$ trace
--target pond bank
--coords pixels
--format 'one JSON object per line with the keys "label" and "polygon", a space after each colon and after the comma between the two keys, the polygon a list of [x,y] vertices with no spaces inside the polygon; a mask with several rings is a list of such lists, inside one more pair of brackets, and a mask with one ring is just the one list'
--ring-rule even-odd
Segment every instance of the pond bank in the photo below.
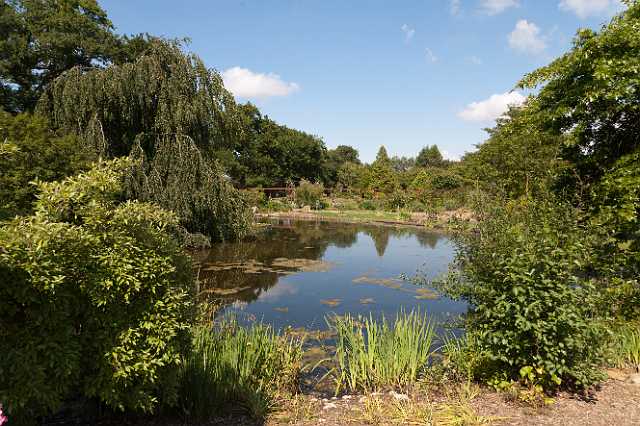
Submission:
{"label": "pond bank", "polygon": [[[137,426],[217,425],[258,426],[280,426],[289,425],[310,426],[314,425],[337,426],[348,425],[355,426],[378,425],[476,425],[521,426],[539,425],[554,426],[601,426],[605,425],[632,426],[640,424],[640,386],[628,382],[629,371],[615,370],[610,379],[601,384],[596,391],[585,397],[564,393],[557,396],[553,404],[537,408],[509,399],[507,395],[473,384],[446,384],[439,387],[420,389],[411,394],[391,392],[380,392],[363,395],[348,395],[337,397],[322,397],[317,395],[303,394],[285,398],[267,418],[259,421],[233,415],[212,419],[204,422],[186,423],[180,419],[156,417],[135,422]],[[120,424],[107,421],[100,423],[105,426]]]}
{"label": "pond bank", "polygon": [[447,230],[458,229],[462,226],[473,223],[475,220],[472,212],[465,209],[441,212],[436,214],[429,214],[420,212],[406,213],[400,213],[384,211],[354,210],[336,210],[328,209],[324,210],[294,209],[289,211],[275,212],[258,212],[255,216],[259,219],[281,219],[304,220],[318,220],[357,224],[367,224],[385,226],[408,226],[434,230]]}

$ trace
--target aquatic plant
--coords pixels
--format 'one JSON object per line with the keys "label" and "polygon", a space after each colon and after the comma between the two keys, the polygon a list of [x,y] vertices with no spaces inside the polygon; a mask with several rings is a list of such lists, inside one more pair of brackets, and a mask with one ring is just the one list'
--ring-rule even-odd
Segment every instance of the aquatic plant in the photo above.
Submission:
{"label": "aquatic plant", "polygon": [[301,367],[302,343],[300,339],[288,339],[279,335],[269,326],[257,324],[247,328],[242,327],[232,320],[227,320],[214,328],[202,326],[193,329],[193,348],[184,358],[180,373],[179,406],[189,418],[205,419],[217,414],[228,408],[237,409],[246,412],[256,419],[263,419],[274,407],[275,402],[279,395],[294,392],[297,386]]}
{"label": "aquatic plant", "polygon": [[617,343],[615,349],[616,363],[619,367],[632,366],[638,371],[640,368],[640,328],[633,325],[628,325],[621,328],[615,335]]}
{"label": "aquatic plant", "polygon": [[432,353],[432,344],[435,334],[433,325],[427,316],[415,311],[408,313],[400,311],[392,324],[383,317],[379,322],[371,316],[355,318],[349,315],[331,317],[327,319],[329,325],[337,333],[335,359],[336,366],[333,372],[337,393],[344,389],[351,391],[370,391],[386,387],[405,388],[415,383],[428,366]]}

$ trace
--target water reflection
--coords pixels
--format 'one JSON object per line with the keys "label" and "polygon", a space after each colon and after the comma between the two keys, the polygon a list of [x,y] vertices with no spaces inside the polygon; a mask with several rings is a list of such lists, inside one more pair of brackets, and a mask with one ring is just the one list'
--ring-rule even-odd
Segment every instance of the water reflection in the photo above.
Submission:
{"label": "water reflection", "polygon": [[[454,246],[445,236],[416,229],[334,223],[286,221],[282,220],[262,229],[254,239],[233,243],[223,243],[195,254],[200,263],[201,296],[206,300],[227,306],[227,310],[242,311],[279,327],[289,326],[322,327],[324,315],[330,312],[392,314],[402,307],[424,307],[430,314],[447,315],[462,313],[465,309],[464,305],[436,295],[427,297],[411,284],[397,279],[400,274],[412,275],[419,269],[432,278],[445,272],[453,257]],[[387,281],[394,285],[378,285]]]}

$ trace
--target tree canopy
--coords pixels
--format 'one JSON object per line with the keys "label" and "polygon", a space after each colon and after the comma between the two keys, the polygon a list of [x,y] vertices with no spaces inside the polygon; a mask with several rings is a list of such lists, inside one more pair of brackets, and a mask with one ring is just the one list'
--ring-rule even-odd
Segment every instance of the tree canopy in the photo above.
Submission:
{"label": "tree canopy", "polygon": [[137,54],[146,43],[144,36],[132,37],[120,37],[114,34],[112,24],[105,12],[95,0],[5,0],[0,5],[0,106],[9,112],[32,111],[47,85],[64,72],[76,66],[86,69],[104,66],[114,60],[124,61],[131,60],[133,55]]}
{"label": "tree canopy", "polygon": [[38,104],[37,111],[47,117],[54,129],[77,135],[83,145],[103,157],[110,158],[132,155],[140,160],[131,173],[128,192],[131,196],[156,203],[179,214],[184,226],[190,231],[204,234],[215,239],[226,239],[244,235],[249,226],[249,216],[246,204],[240,195],[224,178],[222,169],[215,163],[214,151],[234,143],[239,130],[235,103],[231,94],[225,90],[219,73],[208,69],[197,56],[184,54],[178,44],[156,40],[147,52],[134,62],[97,69],[86,70],[76,67],[64,73],[48,86]]}

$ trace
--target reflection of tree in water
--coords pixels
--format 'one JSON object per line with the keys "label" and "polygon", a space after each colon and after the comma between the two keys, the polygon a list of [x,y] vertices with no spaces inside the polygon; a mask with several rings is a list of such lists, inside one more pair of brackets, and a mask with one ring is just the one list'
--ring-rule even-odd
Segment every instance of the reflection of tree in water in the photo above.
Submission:
{"label": "reflection of tree in water", "polygon": [[367,227],[364,231],[367,235],[371,237],[374,242],[375,247],[377,253],[379,257],[383,257],[387,248],[392,231],[395,231],[396,229],[390,227],[382,226],[370,226],[372,227]]}
{"label": "reflection of tree in water", "polygon": [[[225,305],[238,301],[250,302],[256,300],[262,293],[275,285],[283,272],[283,267],[272,267],[275,259],[303,259],[318,260],[322,258],[328,246],[332,244],[341,247],[348,247],[357,241],[358,228],[354,226],[346,226],[330,227],[325,224],[304,222],[294,222],[286,224],[277,224],[259,231],[255,237],[240,242],[215,244],[209,249],[194,253],[194,258],[201,266],[199,277],[201,284],[201,294],[205,300],[220,302]],[[299,269],[294,266],[285,268],[289,273]]]}
{"label": "reflection of tree in water", "polygon": [[422,246],[434,248],[441,237],[436,234],[418,231],[414,229],[367,225],[358,225],[334,223],[290,222],[283,221],[260,230],[254,237],[240,242],[215,244],[209,249],[193,253],[194,260],[201,265],[199,277],[200,281],[202,299],[227,305],[237,301],[250,302],[256,300],[265,292],[278,283],[280,277],[285,273],[294,273],[300,270],[298,262],[290,262],[290,265],[283,266],[283,260],[306,259],[313,261],[320,261],[329,246],[347,248],[358,242],[358,233],[362,232],[372,238],[378,256],[383,257],[392,237],[415,236]]}
{"label": "reflection of tree in water", "polygon": [[435,233],[425,232],[417,232],[416,237],[418,241],[422,247],[428,247],[434,250],[438,242],[442,237],[442,236]]}

